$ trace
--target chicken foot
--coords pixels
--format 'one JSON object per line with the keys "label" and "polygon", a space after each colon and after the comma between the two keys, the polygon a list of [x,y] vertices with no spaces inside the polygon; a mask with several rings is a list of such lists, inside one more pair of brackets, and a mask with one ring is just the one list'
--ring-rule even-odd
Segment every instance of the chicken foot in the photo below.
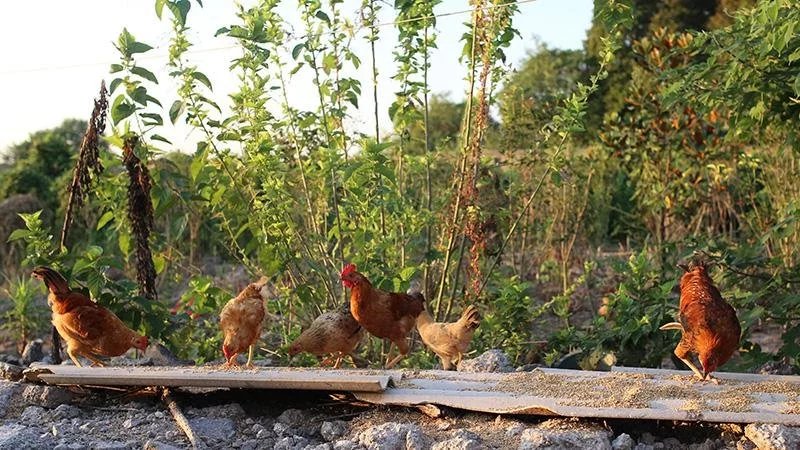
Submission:
{"label": "chicken foot", "polygon": [[251,369],[255,367],[253,363],[252,362],[254,351],[254,346],[250,344],[248,352],[248,359],[246,364],[245,367]]}
{"label": "chicken foot", "polygon": [[[391,369],[400,361],[405,358],[409,351],[410,350],[407,342],[403,338],[403,340],[396,343],[390,341],[389,351],[387,355],[387,362],[384,368],[387,369]],[[390,360],[391,355],[392,351],[392,342],[398,347],[399,353],[395,358]]]}

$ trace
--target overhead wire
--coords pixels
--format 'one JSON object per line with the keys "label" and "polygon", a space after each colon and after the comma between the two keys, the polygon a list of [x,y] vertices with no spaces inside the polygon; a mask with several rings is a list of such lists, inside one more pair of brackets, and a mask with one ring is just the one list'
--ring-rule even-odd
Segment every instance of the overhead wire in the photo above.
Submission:
{"label": "overhead wire", "polygon": [[[460,15],[474,12],[477,8],[465,9],[398,20],[371,25],[367,24],[360,24],[352,33],[356,34],[370,28],[380,28],[435,19]],[[80,63],[57,66],[40,67],[4,70],[0,70],[0,75],[12,75],[41,72],[56,71],[99,66],[109,66],[115,62],[94,62],[92,63]],[[239,48],[237,44],[197,49],[191,49],[186,52],[188,56],[228,50]],[[482,10],[490,10],[531,3],[538,0],[520,0],[483,6]],[[170,56],[166,52],[157,54],[144,54],[136,59],[142,60],[149,60],[166,59]],[[286,43],[299,41],[309,37],[313,34],[294,36],[287,32]],[[318,35],[323,36],[334,33],[334,31],[327,31]]]}

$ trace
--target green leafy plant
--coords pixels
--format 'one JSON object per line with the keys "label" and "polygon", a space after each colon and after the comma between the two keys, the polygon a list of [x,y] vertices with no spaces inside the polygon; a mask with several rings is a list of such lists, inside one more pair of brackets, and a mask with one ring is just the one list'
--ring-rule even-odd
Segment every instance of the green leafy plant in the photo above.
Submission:
{"label": "green leafy plant", "polygon": [[21,353],[25,345],[34,337],[38,336],[45,330],[48,323],[48,308],[40,302],[42,290],[35,281],[28,277],[23,276],[10,281],[9,285],[2,290],[2,298],[8,306],[2,314],[3,322],[0,328],[11,332],[18,344],[18,349]]}

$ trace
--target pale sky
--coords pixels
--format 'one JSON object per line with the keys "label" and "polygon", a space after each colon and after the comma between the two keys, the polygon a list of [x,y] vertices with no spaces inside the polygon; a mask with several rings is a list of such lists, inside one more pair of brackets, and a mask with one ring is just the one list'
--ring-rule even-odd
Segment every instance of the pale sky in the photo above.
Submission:
{"label": "pale sky", "polygon": [[[32,132],[56,126],[66,118],[88,119],[101,79],[110,82],[109,65],[117,61],[118,55],[112,44],[124,26],[139,40],[156,48],[138,57],[139,64],[154,72],[161,83],[150,91],[165,107],[163,114],[165,123],[169,124],[167,110],[176,98],[174,82],[167,76],[166,55],[170,32],[169,20],[159,21],[155,15],[153,0],[28,0],[5,3],[0,18],[0,152],[12,144],[22,141]],[[519,5],[519,14],[513,19],[521,35],[506,53],[513,68],[541,41],[551,48],[573,49],[582,47],[592,14],[592,0],[538,0]],[[205,8],[198,8],[194,1],[189,15],[190,37],[194,45],[189,60],[210,78],[214,86],[213,99],[224,106],[228,104],[228,94],[236,90],[236,77],[227,69],[238,51],[230,48],[231,40],[213,35],[219,27],[237,23],[234,1],[204,0]],[[460,39],[470,18],[469,12],[437,19],[438,49],[433,52],[429,83],[434,93],[449,93],[452,100],[464,98],[466,70],[458,61],[462,46]],[[381,27],[377,51],[382,132],[390,127],[387,110],[397,86],[391,78],[395,71],[392,55],[397,36],[394,26]],[[368,43],[359,38],[353,41],[353,50],[362,60],[362,67],[355,76],[363,82],[360,109],[352,112],[351,126],[365,132],[373,130],[371,69]],[[309,74],[301,71],[291,80],[289,101],[298,108],[312,109],[319,103]],[[194,151],[191,142],[199,138],[185,126],[170,126],[160,132],[186,151]],[[468,0],[445,0],[435,9],[436,15],[468,10]],[[285,0],[280,8],[287,14],[286,19],[302,35],[295,1]],[[341,8],[350,17],[355,17],[360,1],[347,0]],[[391,22],[394,18],[392,9],[384,3],[379,22]],[[289,42],[286,47],[291,50],[295,43]],[[170,17],[165,8],[164,17]]]}

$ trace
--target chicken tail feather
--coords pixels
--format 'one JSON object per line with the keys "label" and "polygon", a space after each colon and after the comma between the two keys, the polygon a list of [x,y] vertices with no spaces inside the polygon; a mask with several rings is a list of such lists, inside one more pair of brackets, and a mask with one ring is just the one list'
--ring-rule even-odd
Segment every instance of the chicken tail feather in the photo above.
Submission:
{"label": "chicken tail feather", "polygon": [[464,324],[465,328],[470,330],[474,330],[478,328],[481,321],[481,317],[479,311],[475,305],[469,305],[462,314],[460,321]]}
{"label": "chicken tail feather", "polygon": [[683,326],[678,322],[672,322],[661,326],[659,329],[662,330],[676,330],[683,331]]}

